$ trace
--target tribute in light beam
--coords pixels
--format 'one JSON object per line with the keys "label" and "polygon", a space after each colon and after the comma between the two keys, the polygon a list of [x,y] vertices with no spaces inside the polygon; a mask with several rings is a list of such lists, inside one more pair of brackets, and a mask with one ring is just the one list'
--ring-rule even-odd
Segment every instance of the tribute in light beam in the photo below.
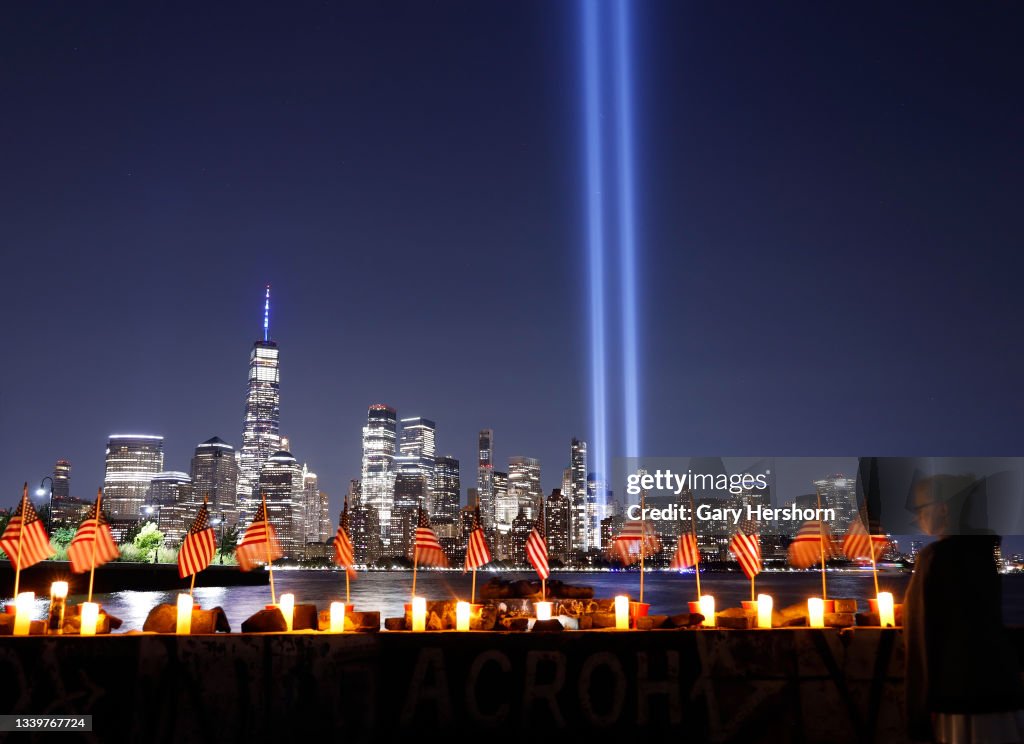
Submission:
{"label": "tribute in light beam", "polygon": [[618,177],[618,218],[620,246],[620,273],[622,309],[621,328],[622,340],[624,423],[626,457],[640,457],[637,350],[636,243],[634,201],[633,102],[630,62],[631,58],[630,36],[631,22],[628,0],[617,0],[615,4],[615,75]]}
{"label": "tribute in light beam", "polygon": [[586,217],[586,238],[589,273],[589,295],[591,358],[591,392],[593,427],[592,468],[599,478],[607,476],[607,440],[605,346],[606,341],[604,283],[604,231],[601,197],[604,176],[601,147],[601,111],[598,52],[598,3],[581,0],[583,31],[582,62],[584,77],[584,100]]}

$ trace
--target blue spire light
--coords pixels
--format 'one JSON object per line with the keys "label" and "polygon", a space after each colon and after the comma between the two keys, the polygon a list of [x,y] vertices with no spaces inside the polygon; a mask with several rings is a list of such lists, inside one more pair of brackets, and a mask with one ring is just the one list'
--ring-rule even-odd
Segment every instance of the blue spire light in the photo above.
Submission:
{"label": "blue spire light", "polygon": [[269,342],[269,320],[270,298],[270,285],[266,284],[266,290],[264,312],[264,320],[263,324],[264,332],[264,341]]}

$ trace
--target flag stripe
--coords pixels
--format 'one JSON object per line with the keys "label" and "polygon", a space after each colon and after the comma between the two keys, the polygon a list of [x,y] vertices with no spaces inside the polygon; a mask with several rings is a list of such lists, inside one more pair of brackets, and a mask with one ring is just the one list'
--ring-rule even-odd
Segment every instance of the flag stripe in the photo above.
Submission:
{"label": "flag stripe", "polygon": [[679,535],[676,551],[670,563],[670,567],[674,569],[683,569],[696,566],[700,559],[699,551],[695,537],[691,534]]}

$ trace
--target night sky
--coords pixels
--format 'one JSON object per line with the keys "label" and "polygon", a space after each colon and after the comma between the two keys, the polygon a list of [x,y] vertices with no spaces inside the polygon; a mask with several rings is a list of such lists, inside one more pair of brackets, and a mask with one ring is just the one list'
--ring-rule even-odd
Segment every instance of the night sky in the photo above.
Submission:
{"label": "night sky", "polygon": [[[72,460],[72,495],[91,497],[102,480],[105,440],[111,432],[164,434],[167,469],[187,470],[194,445],[216,434],[240,447],[248,353],[260,332],[263,284],[273,284],[272,334],[281,347],[281,424],[296,456],[317,472],[335,507],[360,466],[360,430],[371,402],[437,420],[439,452],[462,460],[463,489],[475,485],[476,433],[493,427],[499,466],[514,454],[540,458],[545,490],[560,486],[572,436],[591,439],[579,4],[544,2],[207,4],[18,2],[0,10],[0,77],[3,93],[0,228],[5,284],[0,473],[12,506],[23,481],[38,482],[61,456]],[[1005,3],[960,4],[955,12],[928,4],[685,3],[674,1],[633,3],[642,453],[649,455],[1022,454],[1021,199],[1024,192],[1024,69],[1020,57],[1021,6]],[[611,455],[622,454],[617,306],[609,294]]]}

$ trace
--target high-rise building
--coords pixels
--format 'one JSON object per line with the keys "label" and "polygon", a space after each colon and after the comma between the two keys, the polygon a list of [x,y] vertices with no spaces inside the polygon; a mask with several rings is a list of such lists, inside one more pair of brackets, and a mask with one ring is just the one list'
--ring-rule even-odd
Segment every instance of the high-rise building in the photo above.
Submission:
{"label": "high-rise building", "polygon": [[571,551],[571,506],[569,500],[560,489],[553,489],[545,504],[545,528],[549,553],[550,558],[560,560],[563,565],[568,564]]}
{"label": "high-rise building", "polygon": [[110,436],[107,446],[103,493],[104,510],[112,520],[124,521],[137,520],[143,516],[141,510],[145,502],[150,483],[155,475],[163,471],[163,437],[153,435],[115,434]]}
{"label": "high-rise building", "polygon": [[272,454],[262,466],[257,484],[261,497],[266,499],[268,517],[275,530],[285,559],[298,560],[304,558],[305,540],[303,513],[304,494],[302,469],[290,452],[281,450]]}
{"label": "high-rise building", "polygon": [[187,529],[194,517],[192,480],[188,474],[178,471],[165,471],[155,475],[150,482],[146,502],[142,509],[145,520],[155,523],[164,536],[164,546],[169,547],[180,545]]}
{"label": "high-rise building", "polygon": [[605,481],[593,473],[588,473],[586,481],[586,490],[584,516],[587,532],[586,551],[600,550],[604,544],[599,526],[607,511],[605,507],[613,502],[614,494]]}
{"label": "high-rise building", "polygon": [[509,534],[509,558],[515,566],[524,567],[528,565],[525,549],[527,539],[534,526],[534,520],[527,517],[525,513],[521,512],[513,521],[512,528]]}
{"label": "high-rise building", "polygon": [[239,517],[236,503],[238,474],[238,463],[234,449],[231,445],[215,436],[196,446],[191,462],[190,475],[192,482],[193,498],[197,505],[206,497],[209,511],[212,517],[223,519],[226,525],[235,525]]}
{"label": "high-rise building", "polygon": [[385,404],[373,404],[368,409],[367,424],[362,430],[363,452],[361,474],[361,487],[362,503],[377,512],[383,548],[387,551],[390,544],[391,513],[394,499],[396,440],[396,411]]}
{"label": "high-rise building", "polygon": [[[856,479],[842,474],[835,474],[813,482],[819,495],[820,494],[822,508],[831,508],[835,510],[835,520],[828,525],[835,534],[843,534],[853,519],[858,516],[856,489]],[[816,503],[813,508],[818,508]]]}
{"label": "high-rise building", "polygon": [[303,474],[304,520],[305,543],[324,543],[333,533],[327,493],[320,490],[317,475],[309,470],[307,466],[303,465],[302,470]]}
{"label": "high-rise building", "polygon": [[[416,473],[425,476],[428,494],[433,490],[435,477],[436,435],[436,425],[433,421],[420,417],[401,418],[401,430],[396,461],[396,470]],[[429,499],[425,509],[430,507]]]}
{"label": "high-rise building", "polygon": [[574,438],[571,440],[570,457],[570,468],[571,491],[567,493],[571,504],[572,532],[572,542],[571,549],[575,552],[586,552],[590,550],[595,540],[594,532],[595,528],[588,516],[587,461],[587,443]]}
{"label": "high-rise building", "polygon": [[509,458],[508,481],[508,493],[510,498],[514,496],[517,500],[518,512],[523,513],[528,520],[535,520],[539,514],[540,507],[544,498],[540,480],[540,461],[534,458],[518,456]]}
{"label": "high-rise building", "polygon": [[247,393],[243,429],[242,445],[239,454],[239,467],[236,506],[241,526],[247,526],[254,516],[253,506],[259,495],[256,491],[262,466],[272,454],[281,449],[279,430],[280,409],[279,368],[279,352],[277,343],[270,338],[269,323],[270,289],[269,284],[266,289],[263,324],[263,338],[254,343],[250,355]]}
{"label": "high-rise building", "polygon": [[389,554],[394,557],[411,557],[414,533],[418,522],[419,509],[423,507],[427,499],[426,476],[415,472],[402,471],[396,474],[394,489],[394,500],[391,516]]}
{"label": "high-rise building", "polygon": [[349,532],[353,545],[354,556],[356,563],[366,565],[373,564],[382,556],[382,547],[378,514],[376,510],[368,507],[363,503],[361,495],[361,481],[354,479],[350,481],[347,498],[349,509]]}
{"label": "high-rise building", "polygon": [[484,429],[479,432],[478,441],[478,462],[477,487],[480,503],[480,517],[482,525],[486,533],[493,534],[496,528],[495,515],[495,496],[493,478],[494,474],[493,441],[493,429]]}
{"label": "high-rise building", "polygon": [[[489,474],[493,496],[492,500],[495,504],[493,530],[487,533],[487,537],[493,541],[492,551],[499,560],[511,560],[511,547],[510,536],[512,524],[518,512],[518,502],[514,494],[509,498],[508,476],[506,472],[492,470]],[[484,521],[481,509],[481,525]]]}
{"label": "high-rise building", "polygon": [[70,473],[71,465],[69,461],[65,459],[61,459],[56,461],[52,479],[52,499],[65,499],[70,497]]}
{"label": "high-rise building", "polygon": [[459,461],[451,456],[435,457],[433,489],[431,493],[431,503],[430,514],[432,519],[438,518],[457,520],[459,513],[461,487]]}

